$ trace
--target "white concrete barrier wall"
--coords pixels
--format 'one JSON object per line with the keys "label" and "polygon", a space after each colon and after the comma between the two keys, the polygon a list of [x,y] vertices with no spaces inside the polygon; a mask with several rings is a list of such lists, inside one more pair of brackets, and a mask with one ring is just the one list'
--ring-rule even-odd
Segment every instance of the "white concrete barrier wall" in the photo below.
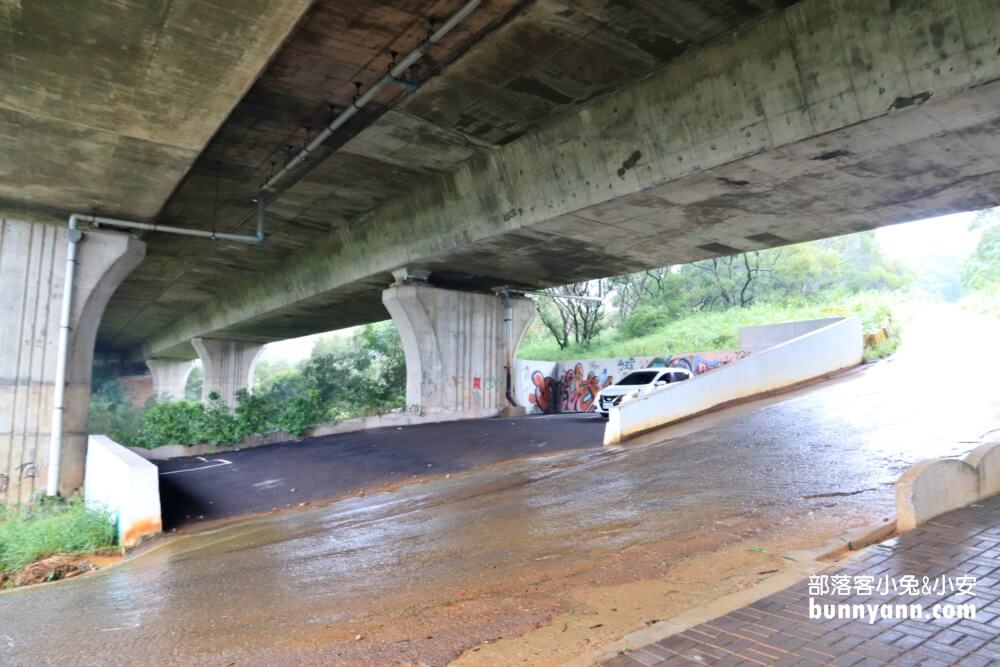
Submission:
{"label": "white concrete barrier wall", "polygon": [[119,543],[123,547],[135,546],[143,537],[161,532],[162,526],[158,473],[156,466],[135,453],[102,435],[90,435],[88,442],[85,470],[84,495],[86,506],[107,510],[116,519]]}
{"label": "white concrete barrier wall", "polygon": [[740,348],[756,352],[782,343],[830,325],[843,319],[839,317],[826,318],[765,325],[742,327],[739,331]]}
{"label": "white concrete barrier wall", "polygon": [[833,372],[860,364],[863,354],[862,322],[859,318],[837,319],[806,334],[753,354],[716,370],[682,383],[670,385],[612,409],[605,432],[604,444],[617,444],[629,438],[729,402],[783,388]]}

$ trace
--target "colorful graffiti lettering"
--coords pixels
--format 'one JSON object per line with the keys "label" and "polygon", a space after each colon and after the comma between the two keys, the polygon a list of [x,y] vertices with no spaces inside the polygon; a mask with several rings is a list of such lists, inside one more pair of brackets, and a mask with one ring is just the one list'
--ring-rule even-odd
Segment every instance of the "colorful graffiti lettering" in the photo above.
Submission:
{"label": "colorful graffiti lettering", "polygon": [[541,372],[536,370],[532,373],[531,378],[533,386],[533,392],[528,399],[530,403],[534,405],[543,413],[549,413],[554,411],[554,407],[555,387],[556,383],[554,379],[550,377],[544,376]]}
{"label": "colorful graffiti lettering", "polygon": [[636,364],[636,360],[633,358],[629,358],[627,359],[619,359],[617,365],[619,374],[622,374],[635,370]]}
{"label": "colorful graffiti lettering", "polygon": [[738,350],[733,352],[680,355],[667,357],[663,362],[663,366],[684,368],[697,375],[710,371],[748,356],[749,352],[744,350]]}
{"label": "colorful graffiti lettering", "polygon": [[592,371],[588,371],[585,377],[583,363],[577,363],[574,368],[566,372],[559,386],[560,396],[559,412],[588,412],[593,410],[596,397],[601,388],[608,386],[613,383],[613,376],[607,375],[605,371],[600,378]]}
{"label": "colorful graffiti lettering", "polygon": [[[534,411],[547,413],[562,412],[585,412],[594,410],[597,392],[613,383],[615,378],[639,368],[654,368],[677,367],[686,369],[697,375],[710,371],[748,356],[750,351],[739,350],[735,351],[710,351],[666,356],[575,361],[562,364],[548,364],[544,362],[526,362],[532,364],[546,364],[542,370],[532,370],[529,383],[521,390],[526,392],[525,401]],[[529,376],[527,367],[522,377],[527,380]]]}

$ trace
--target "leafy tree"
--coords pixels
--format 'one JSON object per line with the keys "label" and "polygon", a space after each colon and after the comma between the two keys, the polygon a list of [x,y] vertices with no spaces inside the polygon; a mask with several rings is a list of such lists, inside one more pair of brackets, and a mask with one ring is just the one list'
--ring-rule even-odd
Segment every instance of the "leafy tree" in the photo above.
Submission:
{"label": "leafy tree", "polygon": [[299,366],[307,390],[316,391],[316,399],[331,417],[339,418],[360,413],[379,411],[402,406],[405,400],[405,361],[401,343],[394,325],[390,322],[368,325],[349,338],[325,337],[317,341],[310,357]]}
{"label": "leafy tree", "polygon": [[1000,285],[1000,223],[984,230],[975,250],[972,254],[964,263],[961,270],[961,283],[970,290],[984,290],[996,285]]}
{"label": "leafy tree", "polygon": [[685,267],[691,274],[702,278],[693,282],[704,295],[701,306],[716,304],[722,307],[746,307],[752,304],[757,296],[759,283],[775,270],[780,254],[774,251],[754,251],[742,254],[715,258],[689,264]]}

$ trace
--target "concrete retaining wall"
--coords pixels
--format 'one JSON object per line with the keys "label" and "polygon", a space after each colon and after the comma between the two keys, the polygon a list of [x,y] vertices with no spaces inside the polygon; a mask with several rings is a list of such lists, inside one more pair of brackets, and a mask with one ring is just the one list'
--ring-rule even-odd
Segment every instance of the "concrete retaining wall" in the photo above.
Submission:
{"label": "concrete retaining wall", "polygon": [[119,544],[124,547],[133,546],[146,536],[158,533],[162,530],[158,472],[156,466],[105,436],[93,435],[89,437],[85,468],[84,498],[87,506],[103,509],[111,513],[116,520]]}
{"label": "concrete retaining wall", "polygon": [[658,357],[648,356],[577,360],[557,362],[525,360],[518,360],[515,367],[515,396],[520,406],[524,406],[529,414],[573,412],[587,412],[595,409],[594,400],[599,390],[611,384],[633,370],[645,368],[655,362],[659,365],[685,368],[697,375],[710,371],[747,356],[749,352],[742,350],[727,350],[676,354]]}
{"label": "concrete retaining wall", "polygon": [[965,456],[963,460],[953,459],[934,459],[922,461],[908,468],[896,483],[897,527],[899,531],[907,531],[939,515],[1000,493],[1000,442],[982,445]]}
{"label": "concrete retaining wall", "polygon": [[[836,371],[861,364],[863,349],[862,323],[859,318],[837,319],[809,332],[748,356],[711,373],[702,375],[686,382],[670,385],[612,409],[605,433],[604,444],[615,444],[645,432],[700,413],[727,403],[784,388]],[[798,327],[777,325],[768,335],[781,330],[790,333],[798,331]]]}

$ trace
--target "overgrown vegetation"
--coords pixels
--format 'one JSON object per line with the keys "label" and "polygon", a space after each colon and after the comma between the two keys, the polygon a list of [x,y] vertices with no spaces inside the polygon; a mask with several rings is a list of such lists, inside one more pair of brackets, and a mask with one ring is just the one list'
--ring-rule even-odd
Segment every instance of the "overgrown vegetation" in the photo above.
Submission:
{"label": "overgrown vegetation", "polygon": [[363,327],[351,337],[324,337],[316,343],[309,358],[297,365],[262,361],[257,367],[254,393],[240,392],[234,410],[213,394],[207,406],[200,403],[201,374],[188,381],[187,401],[159,401],[154,397],[142,411],[126,403],[117,381],[97,381],[91,405],[90,432],[107,433],[123,444],[150,448],[168,444],[234,444],[249,436],[284,431],[299,435],[317,423],[330,423],[357,416],[383,413],[403,407],[405,398],[405,361],[397,332],[390,321]]}
{"label": "overgrown vegetation", "polygon": [[112,433],[115,439],[129,445],[151,448],[168,444],[211,444],[215,445],[234,444],[251,435],[263,435],[278,430],[300,435],[321,419],[321,411],[312,393],[283,400],[251,395],[242,390],[237,396],[237,405],[233,410],[214,393],[210,395],[208,406],[194,400],[154,402],[147,409],[136,431]]}
{"label": "overgrown vegetation", "polygon": [[[910,284],[914,276],[903,264],[884,258],[872,232],[696,262],[550,290],[553,298],[542,300],[540,307],[544,328],[536,325],[529,333],[518,355],[523,359],[562,360],[578,358],[652,355],[737,348],[739,327],[810,318],[855,315],[862,317],[867,331],[888,326],[901,291]],[[569,302],[561,297],[568,295],[606,296],[599,302]]]}
{"label": "overgrown vegetation", "polygon": [[962,285],[967,289],[967,295],[962,299],[963,306],[986,315],[1000,318],[1000,215],[992,211],[979,214],[973,222],[973,228],[982,229],[982,234],[973,253],[962,265],[961,276]]}
{"label": "overgrown vegetation", "polygon": [[[621,326],[610,328],[597,337],[588,345],[572,345],[562,348],[536,331],[522,346],[518,356],[524,359],[560,361],[592,357],[596,358],[659,355],[739,348],[738,333],[740,327],[796,320],[854,315],[862,317],[866,330],[878,329],[894,321],[893,312],[897,295],[871,292],[852,295],[835,302],[825,303],[821,302],[790,305],[763,303],[744,308],[699,311],[689,316],[671,320],[658,320],[648,327]],[[635,329],[649,332],[635,336]]]}
{"label": "overgrown vegetation", "polygon": [[8,508],[0,507],[0,575],[5,575],[16,571],[41,558],[57,554],[70,555],[95,553],[111,549],[116,543],[115,525],[106,513],[85,507],[82,501],[64,502],[44,501],[32,507]]}

